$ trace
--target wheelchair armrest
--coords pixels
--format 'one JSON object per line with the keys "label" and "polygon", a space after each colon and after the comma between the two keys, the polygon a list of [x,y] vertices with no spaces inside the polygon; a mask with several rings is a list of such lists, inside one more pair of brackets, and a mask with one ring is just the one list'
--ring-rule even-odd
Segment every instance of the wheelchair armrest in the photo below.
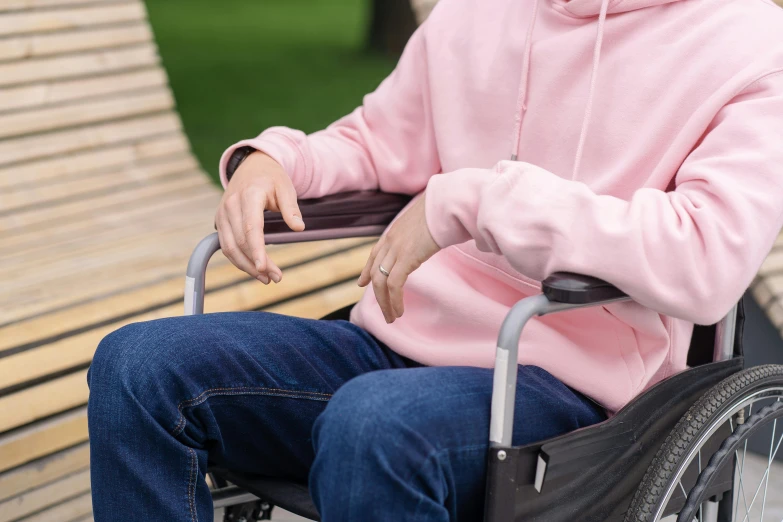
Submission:
{"label": "wheelchair armrest", "polygon": [[545,296],[552,302],[572,304],[590,304],[625,297],[625,293],[609,283],[597,278],[569,272],[556,272],[542,282],[542,290]]}
{"label": "wheelchair armrest", "polygon": [[[307,231],[314,231],[374,227],[379,228],[381,232],[399,213],[412,200],[411,196],[399,194],[386,193],[378,191],[355,191],[335,194],[315,199],[305,199],[298,202]],[[264,231],[265,235],[290,232],[289,228],[283,220],[282,215],[278,212],[265,211],[264,216]]]}
{"label": "wheelchair armrest", "polygon": [[[354,237],[368,237],[380,235],[412,198],[406,195],[386,193],[375,191],[356,191],[332,195],[316,199],[300,200],[299,205],[306,228],[301,232],[293,232],[284,222],[279,212],[264,212],[264,229],[265,243],[269,245]],[[201,241],[193,251],[187,266],[184,299],[185,315],[203,314],[206,269],[210,259],[220,248],[218,233],[212,233]]]}

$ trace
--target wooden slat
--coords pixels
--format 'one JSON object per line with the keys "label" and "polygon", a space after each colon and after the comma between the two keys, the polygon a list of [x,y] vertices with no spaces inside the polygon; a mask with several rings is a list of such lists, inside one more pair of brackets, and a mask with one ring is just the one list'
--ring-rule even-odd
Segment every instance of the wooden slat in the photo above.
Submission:
{"label": "wooden slat", "polygon": [[50,508],[31,516],[19,520],[18,522],[73,522],[77,520],[81,520],[83,516],[88,516],[92,511],[91,496],[89,492],[78,497],[76,497],[54,507]]}
{"label": "wooden slat", "polygon": [[19,10],[37,8],[43,8],[57,6],[71,6],[83,4],[94,4],[100,2],[105,2],[107,3],[129,1],[127,0],[4,0],[0,5],[0,12],[7,11]]}
{"label": "wooden slat", "polygon": [[62,245],[78,243],[86,244],[99,241],[111,235],[122,234],[126,232],[131,224],[147,219],[150,215],[159,221],[166,209],[175,211],[180,207],[189,207],[206,208],[215,201],[214,195],[206,191],[199,191],[193,194],[189,193],[180,193],[175,202],[163,200],[151,204],[130,209],[124,213],[107,215],[98,222],[86,221],[67,223],[42,230],[33,236],[24,234],[10,235],[1,242],[0,249],[0,267],[3,263],[5,255],[18,255],[24,252],[32,253],[37,252],[41,253],[48,249],[59,249]]}
{"label": "wooden slat", "polygon": [[8,87],[0,90],[0,111],[29,109],[52,104],[119,93],[166,86],[167,82],[165,73],[160,68],[150,68],[129,72],[123,72],[111,75],[85,78],[58,82],[48,82],[29,84],[19,87]]}
{"label": "wooden slat", "polygon": [[[183,171],[196,171],[198,165],[195,159],[189,153],[178,156],[160,159],[153,163],[141,164],[129,164],[123,168],[116,168],[102,176],[96,176],[86,179],[77,179],[73,181],[50,185],[44,184],[31,184],[27,186],[27,190],[20,190],[4,194],[0,192],[0,208],[11,211],[16,208],[35,204],[40,206],[50,201],[58,201],[64,198],[73,198],[99,190],[108,188],[130,182],[139,183],[153,183],[162,176]],[[1,250],[6,245],[0,245]]]}
{"label": "wooden slat", "polygon": [[145,92],[133,94],[125,94],[110,98],[39,109],[16,113],[0,114],[0,139],[9,137],[50,131],[61,128],[119,119],[167,110],[174,106],[174,100],[168,89],[158,89],[152,92]]}
{"label": "wooden slat", "polygon": [[[279,284],[266,287],[257,282],[239,274],[233,267],[223,266],[217,271],[210,271],[207,281],[224,281],[227,277],[245,282],[238,285],[209,293],[206,307],[211,312],[255,309],[268,306],[276,301],[284,300],[313,288],[323,287],[358,275],[370,251],[371,245],[363,245],[325,259],[284,270],[284,280]],[[129,322],[136,322],[177,315],[181,315],[182,304],[178,302],[173,305],[164,306],[123,321],[117,322],[66,338],[37,349],[0,359],[0,382],[12,385],[89,361],[97,345],[104,336]],[[22,403],[20,397],[23,392],[6,396],[18,398],[7,401],[8,407]],[[352,282],[358,293],[353,295],[361,295],[361,290]],[[58,386],[71,386],[70,382]]]}
{"label": "wooden slat", "polygon": [[80,495],[90,491],[90,470],[84,470],[71,475],[65,476],[49,484],[4,502],[0,502],[0,522],[11,522],[25,516],[30,515],[61,502]]}
{"label": "wooden slat", "polygon": [[[164,279],[183,270],[187,259],[187,253],[204,233],[204,224],[191,223],[154,235],[160,242],[150,241],[147,235],[136,241],[126,241],[127,251],[118,250],[111,253],[111,258],[89,259],[72,259],[71,264],[63,263],[55,267],[63,272],[58,279],[57,274],[40,273],[41,283],[36,285],[31,278],[23,284],[9,284],[9,295],[16,295],[16,302],[0,303],[0,317],[7,323],[46,313],[90,299],[101,299],[132,286],[137,287]],[[83,265],[82,270],[74,269],[74,265]]]}
{"label": "wooden slat", "polygon": [[0,234],[19,228],[22,233],[34,234],[36,230],[44,229],[53,223],[60,224],[84,220],[98,219],[107,212],[119,212],[124,209],[142,206],[163,199],[201,190],[216,193],[210,182],[199,172],[193,172],[181,177],[167,178],[152,186],[144,186],[137,189],[121,191],[96,198],[92,198],[89,205],[78,202],[64,203],[55,207],[25,209],[14,214],[0,217]]}
{"label": "wooden slat", "polygon": [[83,370],[39,385],[35,387],[2,397],[0,397],[0,411],[4,412],[0,420],[0,433],[4,432],[31,422],[86,403],[88,394],[88,389],[86,380],[87,370]]}
{"label": "wooden slat", "polygon": [[[76,241],[63,243],[60,250],[50,250],[36,262],[37,267],[32,267],[12,254],[0,262],[3,275],[10,280],[9,285],[4,286],[4,291],[12,291],[27,284],[26,275],[32,275],[34,284],[45,285],[50,279],[42,274],[37,274],[35,268],[41,271],[64,269],[64,262],[73,268],[67,274],[91,271],[97,267],[109,265],[118,260],[124,262],[126,253],[141,252],[152,254],[161,251],[160,243],[156,238],[163,239],[163,234],[167,236],[176,231],[185,232],[195,227],[194,232],[202,235],[209,230],[212,220],[205,213],[215,207],[206,205],[202,207],[182,207],[180,213],[174,215],[158,214],[148,215],[138,222],[127,223],[127,233],[115,236],[111,235],[103,241],[82,243]],[[176,252],[176,258],[187,258],[187,252]],[[101,233],[100,222],[96,222],[94,229],[96,233]],[[212,194],[212,203],[217,204],[216,195]]]}
{"label": "wooden slat", "polygon": [[6,500],[10,498],[52,482],[60,477],[88,468],[89,464],[89,447],[87,442],[54,454],[43,459],[32,462],[14,470],[0,475],[0,501]]}
{"label": "wooden slat", "polygon": [[135,119],[49,133],[37,136],[31,136],[0,141],[0,166],[19,162],[65,154],[97,149],[101,147],[173,132],[181,130],[181,124],[176,114],[161,114]]}
{"label": "wooden slat", "polygon": [[[178,277],[136,290],[131,290],[109,297],[104,300],[90,302],[43,317],[0,328],[0,354],[5,350],[41,339],[63,334],[86,324],[107,321],[114,317],[128,315],[135,311],[157,307],[173,297],[178,299],[183,291],[182,273]],[[307,243],[284,246],[270,246],[270,254],[280,267],[287,271],[284,277],[288,278],[287,267],[330,254],[365,243],[367,239],[343,239],[331,241]],[[245,279],[247,276],[229,264],[226,258],[218,251],[211,262],[206,282],[208,291]],[[10,381],[14,372],[4,373],[0,374],[0,382],[4,385]],[[38,364],[31,359],[26,362],[20,360],[16,369],[20,371],[29,364]],[[37,375],[44,375],[74,365],[69,362],[67,366],[58,366]],[[0,372],[9,367],[9,358],[0,359]],[[46,357],[37,362],[43,363]]]}
{"label": "wooden slat", "polygon": [[[86,407],[73,412],[59,416],[0,437],[0,472],[81,442],[87,439]],[[284,313],[301,317],[317,318],[329,312],[357,301],[362,293],[362,289],[357,286],[353,280],[310,295],[278,305],[270,307],[269,312]],[[213,297],[221,297],[220,307],[228,305],[230,310],[239,310],[236,306],[248,301],[241,296],[229,297],[229,290],[223,290],[221,296],[213,295],[209,301],[210,311],[216,311]]]}
{"label": "wooden slat", "polygon": [[127,3],[80,7],[68,7],[45,10],[24,11],[7,13],[0,17],[0,36],[38,32],[70,30],[97,25],[144,20],[147,16],[142,2]]}
{"label": "wooden slat", "polygon": [[135,68],[139,68],[156,64],[160,61],[153,45],[142,44],[138,46],[71,55],[11,62],[0,64],[0,87],[18,84],[55,80],[91,75],[105,74]]}
{"label": "wooden slat", "polygon": [[62,414],[43,422],[0,436],[0,472],[13,468],[83,442],[87,440],[87,422],[86,407],[78,410]]}
{"label": "wooden slat", "polygon": [[153,41],[150,28],[146,24],[136,22],[126,26],[46,34],[29,34],[16,37],[0,39],[0,61],[37,58],[50,55],[117,47]]}
{"label": "wooden slat", "polygon": [[[44,185],[50,186],[73,180],[88,179],[92,176],[104,176],[121,165],[131,164],[142,164],[146,161],[190,152],[187,139],[180,133],[170,135],[134,143],[107,147],[90,152],[57,157],[52,159],[36,161],[0,169],[0,190],[7,192],[26,190],[29,185],[37,186]],[[19,175],[24,171],[24,176]]]}

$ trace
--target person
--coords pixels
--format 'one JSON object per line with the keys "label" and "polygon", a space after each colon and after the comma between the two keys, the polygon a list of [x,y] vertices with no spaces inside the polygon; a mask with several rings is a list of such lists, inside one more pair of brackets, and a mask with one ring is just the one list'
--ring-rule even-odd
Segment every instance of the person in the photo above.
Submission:
{"label": "person", "polygon": [[278,126],[228,148],[219,163],[225,192],[215,217],[223,252],[238,267],[267,285],[284,277],[264,248],[262,210],[279,210],[293,231],[304,229],[297,199],[365,189],[418,195],[376,243],[357,283],[368,288],[347,321],[316,321],[256,312],[170,318],[124,327],[101,341],[89,373],[89,422],[95,521],[116,520],[117,512],[136,520],[205,521],[213,515],[205,474],[209,465],[308,482],[312,496],[324,522],[481,520],[496,333],[511,304],[540,292],[540,281],[558,270],[588,275],[613,283],[634,300],[533,319],[520,343],[514,444],[525,444],[599,422],[657,382],[685,368],[692,325],[716,323],[743,296],[783,224],[783,11],[767,0],[442,0],[411,38],[394,72],[352,113],[313,135]]}

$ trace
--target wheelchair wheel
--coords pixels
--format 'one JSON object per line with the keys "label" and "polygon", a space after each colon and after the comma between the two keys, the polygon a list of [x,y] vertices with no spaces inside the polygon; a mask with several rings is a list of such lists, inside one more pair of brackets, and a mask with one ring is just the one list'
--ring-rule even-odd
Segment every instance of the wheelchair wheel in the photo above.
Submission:
{"label": "wheelchair wheel", "polygon": [[768,365],[745,370],[725,379],[700,398],[679,421],[654,458],[632,500],[624,522],[767,522],[771,520],[778,522],[779,518],[769,518],[768,499],[781,495],[780,486],[769,487],[774,463],[783,456],[783,366]]}

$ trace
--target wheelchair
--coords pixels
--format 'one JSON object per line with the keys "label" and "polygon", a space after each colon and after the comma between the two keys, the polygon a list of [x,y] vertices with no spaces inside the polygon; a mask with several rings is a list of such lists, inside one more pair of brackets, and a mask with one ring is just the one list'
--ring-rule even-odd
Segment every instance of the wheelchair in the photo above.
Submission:
{"label": "wheelchair", "polygon": [[[715,326],[695,326],[690,345],[687,370],[657,383],[604,422],[550,439],[517,447],[511,445],[517,373],[516,368],[518,345],[524,326],[532,317],[631,299],[613,285],[585,274],[555,273],[542,282],[542,293],[519,301],[509,311],[499,331],[495,363],[487,467],[485,522],[539,521],[602,522],[682,522],[722,522],[762,520],[769,490],[770,468],[783,442],[783,365],[768,365],[744,369],[742,338],[744,312],[741,301]],[[307,229],[302,232],[290,232],[279,213],[265,212],[264,232],[267,245],[341,238],[378,236],[411,199],[407,196],[362,190],[299,202]],[[274,505],[311,520],[320,519],[305,484],[213,468],[209,471],[215,508],[225,508],[224,521],[269,520]],[[201,241],[188,261],[185,290],[185,315],[203,314],[206,267],[212,255],[220,248],[216,232]],[[757,488],[744,476],[750,440],[761,435],[767,468]],[[348,318],[350,306],[326,316],[324,320]],[[755,518],[760,506],[762,518]]]}

